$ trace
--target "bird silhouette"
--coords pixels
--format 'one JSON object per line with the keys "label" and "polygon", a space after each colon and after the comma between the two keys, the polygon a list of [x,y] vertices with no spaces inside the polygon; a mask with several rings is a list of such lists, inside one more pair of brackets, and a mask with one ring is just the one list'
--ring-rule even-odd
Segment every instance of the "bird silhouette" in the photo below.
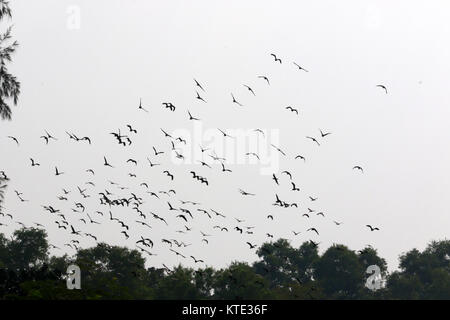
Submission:
{"label": "bird silhouette", "polygon": [[331,132],[329,132],[323,133],[321,129],[319,129],[322,139],[323,138],[331,134]]}
{"label": "bird silhouette", "polygon": [[241,189],[239,189],[239,192],[244,196],[255,196],[255,194],[249,193]]}
{"label": "bird silhouette", "polygon": [[242,107],[243,105],[235,99],[234,95],[233,94],[232,92],[231,94],[232,98],[232,102]]}
{"label": "bird silhouette", "polygon": [[388,92],[386,86],[381,84],[379,84],[375,86],[378,87],[384,90],[387,95]]}
{"label": "bird silhouette", "polygon": [[306,138],[311,140],[317,144],[319,147],[320,145],[320,143],[313,137],[307,136]]}
{"label": "bird silhouette", "polygon": [[263,79],[268,83],[266,84],[270,85],[270,83],[269,79],[265,76],[259,76],[257,77]]}
{"label": "bird silhouette", "polygon": [[127,125],[128,128],[131,133],[133,133],[137,134],[137,130],[133,129],[131,125]]}
{"label": "bird silhouette", "polygon": [[283,151],[278,147],[272,144],[270,145],[274,148],[284,156],[286,156],[286,153]]}
{"label": "bird silhouette", "polygon": [[196,92],[196,99],[200,100],[206,103],[206,99],[205,101],[204,98],[203,99],[197,91]]}
{"label": "bird silhouette", "polygon": [[204,88],[203,88],[199,82],[195,79],[194,79],[196,86],[200,88],[201,90],[205,92]]}
{"label": "bird silhouette", "polygon": [[18,139],[16,137],[12,136],[8,136],[8,138],[14,141],[17,145],[18,147],[20,145]]}
{"label": "bird silhouette", "polygon": [[306,72],[310,72],[299,65],[295,62],[293,62],[294,65],[298,67],[298,69],[303,71]]}
{"label": "bird silhouette", "polygon": [[272,178],[275,182],[278,186],[279,184],[279,183],[278,179],[274,173],[272,177]]}
{"label": "bird silhouette", "polygon": [[141,110],[142,110],[148,113],[148,112],[144,107],[143,109],[142,103],[142,99],[140,99],[140,101],[138,109]]}
{"label": "bird silhouette", "polygon": [[55,175],[58,176],[65,174],[63,173],[65,172],[60,172],[56,166],[55,168]]}
{"label": "bird silhouette", "polygon": [[378,231],[381,230],[377,227],[373,227],[370,225],[366,225],[370,230],[371,231],[376,231],[376,230]]}
{"label": "bird silhouette", "polygon": [[199,259],[197,259],[193,256],[189,256],[194,260],[195,263],[204,263],[204,261]]}
{"label": "bird silhouette", "polygon": [[282,60],[278,58],[277,58],[276,54],[273,53],[269,54],[273,57],[275,62],[279,62],[281,65],[282,61]]}
{"label": "bird silhouette", "polygon": [[166,170],[162,172],[167,175],[171,180],[174,180],[174,176],[168,171]]}
{"label": "bird silhouette", "polygon": [[247,88],[249,92],[250,91],[255,97],[256,95],[253,89],[247,85],[244,84],[243,86]]}
{"label": "bird silhouette", "polygon": [[298,109],[295,109],[290,106],[289,106],[284,109],[286,109],[292,111],[290,112],[295,112],[298,116]]}
{"label": "bird silhouette", "polygon": [[200,121],[200,119],[196,118],[191,115],[190,111],[188,111],[189,119],[190,120],[196,121]]}
{"label": "bird silhouette", "polygon": [[173,137],[164,130],[161,128],[160,130],[163,132],[164,136],[168,138],[172,138],[173,140]]}
{"label": "bird silhouette", "polygon": [[222,162],[221,164],[222,168],[222,172],[232,172],[232,170],[230,169],[225,168],[225,166]]}
{"label": "bird silhouette", "polygon": [[35,161],[34,159],[30,158],[31,164],[32,167],[39,166],[40,166],[40,164],[36,162]]}
{"label": "bird silhouette", "polygon": [[251,242],[246,242],[246,244],[248,244],[250,248],[251,249],[257,248],[255,247],[257,246],[250,243]]}
{"label": "bird silhouette", "polygon": [[111,164],[109,164],[105,156],[104,157],[104,166],[105,166],[109,167],[114,168]]}

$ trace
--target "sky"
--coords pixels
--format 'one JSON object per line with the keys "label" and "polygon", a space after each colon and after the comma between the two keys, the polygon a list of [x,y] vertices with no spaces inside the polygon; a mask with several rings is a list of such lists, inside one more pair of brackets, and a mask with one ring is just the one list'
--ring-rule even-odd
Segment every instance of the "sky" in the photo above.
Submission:
{"label": "sky", "polygon": [[[370,244],[387,260],[390,271],[397,269],[399,255],[413,248],[424,249],[430,241],[449,238],[450,158],[448,120],[450,115],[449,64],[450,3],[443,1],[227,1],[116,1],[16,0],[12,1],[13,19],[3,25],[14,24],[13,37],[21,44],[9,69],[23,84],[19,104],[13,108],[13,121],[0,121],[0,168],[10,176],[4,212],[13,214],[14,220],[0,216],[0,232],[10,235],[18,227],[17,220],[31,227],[35,221],[45,226],[50,242],[58,247],[51,254],[76,253],[65,244],[76,238],[84,249],[96,245],[92,238],[73,236],[55,224],[62,218],[41,208],[50,205],[60,210],[75,229],[96,235],[101,242],[133,248],[142,235],[151,238],[155,244],[147,261],[148,266],[195,265],[189,255],[205,260],[207,266],[225,267],[232,261],[255,261],[257,255],[245,242],[258,245],[270,240],[266,234],[288,239],[294,248],[311,239],[319,244],[320,252],[337,242],[357,251]],[[99,205],[99,193],[106,189],[117,197],[130,197],[131,192],[144,199],[141,208],[151,229],[134,222],[142,219],[134,209],[111,207],[112,214],[129,225],[127,241],[118,222],[109,220],[108,207]],[[188,258],[177,257],[161,239],[176,239],[190,245],[185,248],[173,248]],[[167,201],[177,208],[189,209],[194,216],[186,222],[176,216],[182,212],[168,210]],[[163,136],[161,128],[175,138],[181,137],[188,142],[174,141],[176,149],[186,160],[176,159],[170,140]],[[110,133],[120,131],[132,140],[131,146],[120,146]],[[92,139],[92,145],[68,139],[67,132]],[[299,207],[282,208],[273,205],[276,196]],[[208,155],[226,158],[225,167],[233,172],[223,172],[220,163]],[[191,171],[208,179],[208,186],[192,178]],[[86,212],[72,212],[76,202],[83,202]],[[71,191],[68,201],[59,201],[63,188]],[[45,129],[58,139],[44,144]],[[170,226],[152,218],[150,211],[166,219]],[[83,224],[87,214],[102,224]],[[174,113],[162,105],[168,101],[177,107]],[[76,188],[80,186],[91,197],[84,199]],[[199,201],[200,205],[182,204],[179,200]],[[115,168],[104,167],[104,155]],[[150,168],[147,158],[162,165]],[[7,137],[11,134],[19,139],[20,146]],[[30,157],[42,164],[31,168]],[[166,169],[175,176],[173,181],[163,173]],[[241,196],[239,188],[256,195]],[[237,226],[244,227],[244,235],[232,229]],[[201,121],[189,121],[188,111]],[[233,136],[223,138],[218,128]],[[152,148],[166,152],[156,157]],[[55,177],[55,166],[65,174]],[[158,193],[175,189],[177,195]],[[216,225],[229,228],[229,232],[217,230]],[[322,139],[319,130],[332,133]],[[372,233],[366,224],[380,228]],[[291,181],[301,190],[292,192]],[[288,105],[297,110],[298,114],[285,109]],[[22,192],[23,203],[13,191]],[[138,109],[140,98],[146,111]],[[315,137],[320,146],[305,137]],[[108,179],[128,189],[121,190]],[[273,52],[283,63],[274,62]],[[307,230],[314,226],[320,235]],[[194,77],[205,90],[195,86]],[[308,71],[298,70],[293,61]],[[213,215],[209,219],[199,208]],[[206,102],[196,99],[197,91]],[[273,173],[279,180],[278,186],[272,178]],[[270,84],[257,76],[267,76]],[[232,94],[242,106],[232,102]],[[128,124],[139,133],[129,132]],[[158,199],[146,192],[157,192]],[[126,160],[137,159],[136,166]],[[352,169],[360,165],[365,172]],[[252,151],[261,157],[247,156]],[[211,209],[227,217],[216,216]],[[308,208],[314,210],[307,219]],[[301,154],[306,160],[294,159]],[[212,167],[201,166],[202,160]],[[244,85],[252,87],[254,95]]]}

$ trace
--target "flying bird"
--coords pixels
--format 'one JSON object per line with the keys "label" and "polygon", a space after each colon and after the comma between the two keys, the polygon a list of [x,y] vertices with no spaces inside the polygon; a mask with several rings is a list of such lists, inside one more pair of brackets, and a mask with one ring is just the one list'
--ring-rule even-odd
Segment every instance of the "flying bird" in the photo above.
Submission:
{"label": "flying bird", "polygon": [[380,84],[375,86],[378,87],[384,90],[386,94],[388,93],[387,89],[385,85]]}
{"label": "flying bird", "polygon": [[32,167],[36,166],[40,166],[40,164],[36,162],[35,161],[34,159],[30,158],[31,164]]}
{"label": "flying bird", "polygon": [[12,140],[19,146],[19,142],[17,138],[13,136],[8,136],[8,138]]}
{"label": "flying bird", "polygon": [[313,137],[307,136],[306,138],[311,140],[317,144],[319,147],[320,145],[320,143]]}
{"label": "flying bird", "polygon": [[232,170],[230,169],[225,168],[225,166],[222,162],[221,167],[222,165],[222,172],[232,172]]}
{"label": "flying bird", "polygon": [[270,145],[273,147],[279,152],[283,155],[286,156],[286,154],[278,147],[272,144]]}
{"label": "flying bird", "polygon": [[169,177],[170,177],[171,180],[174,180],[174,176],[168,171],[167,170],[162,172],[167,175]]}
{"label": "flying bird", "polygon": [[274,173],[272,177],[272,178],[275,182],[278,186],[279,184],[279,183],[278,179]]}
{"label": "flying bird", "polygon": [[195,263],[204,263],[204,261],[199,259],[197,259],[193,256],[189,256],[194,260]]}
{"label": "flying bird", "polygon": [[281,173],[284,174],[282,173],[287,174],[285,175],[289,176],[290,180],[292,180],[292,175],[288,170],[287,172],[286,170]]}
{"label": "flying bird", "polygon": [[206,100],[203,99],[197,91],[196,90],[197,97],[196,95],[196,99],[200,100],[206,103]]}
{"label": "flying bird", "polygon": [[197,87],[198,87],[203,91],[205,92],[204,88],[203,88],[199,82],[194,78],[195,83]]}
{"label": "flying bird", "polygon": [[189,120],[199,121],[201,119],[196,118],[192,116],[189,110],[188,109]]}
{"label": "flying bird", "polygon": [[291,112],[295,112],[298,116],[298,109],[292,108],[291,106],[287,106],[289,107],[284,108],[291,111]]}
{"label": "flying bird", "polygon": [[241,103],[236,100],[232,92],[231,94],[232,98],[232,102],[239,105],[239,106],[243,106]]}
{"label": "flying bird", "polygon": [[370,225],[366,225],[366,227],[370,228],[370,231],[372,231],[379,230],[377,231],[381,230],[377,227],[373,227]]}
{"label": "flying bird", "polygon": [[319,129],[322,139],[323,138],[331,134],[331,132],[329,132],[323,133],[321,129]]}
{"label": "flying bird", "polygon": [[256,95],[253,90],[252,88],[247,85],[244,84],[243,86],[247,88],[255,97]]}
{"label": "flying bird", "polygon": [[294,65],[298,67],[299,70],[302,70],[306,72],[310,72],[299,65],[295,62],[293,62]]}
{"label": "flying bird", "polygon": [[273,53],[269,54],[273,57],[275,62],[279,62],[281,65],[282,61],[282,60],[278,58],[277,58],[276,54]]}
{"label": "flying bird", "polygon": [[55,169],[55,175],[58,176],[64,174],[64,172],[60,172],[56,166]]}
{"label": "flying bird", "polygon": [[239,191],[242,195],[247,196],[255,196],[255,194],[249,193],[241,189],[239,189]]}
{"label": "flying bird", "polygon": [[142,99],[140,99],[140,101],[138,109],[141,110],[142,110],[148,113],[148,112],[144,107],[143,109],[142,103]]}
{"label": "flying bird", "polygon": [[165,137],[172,138],[173,140],[173,137],[164,130],[161,128],[160,130],[162,131]]}
{"label": "flying bird", "polygon": [[109,164],[105,156],[104,157],[104,166],[109,166],[107,167],[115,168],[113,166]]}
{"label": "flying bird", "polygon": [[265,76],[258,76],[258,78],[264,79],[267,83],[269,86],[270,84],[269,79]]}
{"label": "flying bird", "polygon": [[218,129],[222,134],[225,138],[226,137],[233,138],[233,137],[229,135],[225,132],[222,130],[218,128]]}
{"label": "flying bird", "polygon": [[133,129],[131,125],[127,125],[128,128],[131,133],[133,133],[137,134],[137,130]]}
{"label": "flying bird", "polygon": [[249,242],[246,242],[246,244],[248,244],[250,248],[251,249],[257,248],[255,247],[258,245],[254,245]]}

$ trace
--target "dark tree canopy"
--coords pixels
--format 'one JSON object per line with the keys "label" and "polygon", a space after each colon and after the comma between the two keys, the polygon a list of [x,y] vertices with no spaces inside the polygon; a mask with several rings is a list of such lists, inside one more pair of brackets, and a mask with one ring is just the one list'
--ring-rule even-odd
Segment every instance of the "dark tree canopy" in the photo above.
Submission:
{"label": "dark tree canopy", "polygon": [[[179,265],[173,269],[146,267],[145,260],[139,251],[100,243],[95,247],[78,250],[74,256],[49,256],[46,231],[40,229],[28,228],[15,231],[11,240],[0,233],[0,299],[156,299],[160,300],[189,299],[223,299],[227,300],[268,299],[450,299],[450,241],[432,241],[424,251],[413,249],[400,256],[399,270],[389,274],[386,267],[386,261],[378,255],[376,250],[370,246],[356,252],[343,245],[335,244],[320,255],[316,246],[310,242],[303,243],[299,248],[295,248],[285,239],[263,244],[257,251],[259,259],[252,264],[235,261],[225,268],[219,269],[208,267],[196,270]],[[365,287],[367,266],[378,265],[387,285],[374,293]],[[82,290],[68,290],[65,283],[67,266],[74,264],[80,266],[82,277]]]}

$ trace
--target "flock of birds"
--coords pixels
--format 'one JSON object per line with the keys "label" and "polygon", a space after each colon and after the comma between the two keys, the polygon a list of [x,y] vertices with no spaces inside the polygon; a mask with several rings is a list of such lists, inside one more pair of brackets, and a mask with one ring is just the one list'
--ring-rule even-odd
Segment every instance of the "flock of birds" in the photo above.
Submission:
{"label": "flock of birds", "polygon": [[[58,229],[70,239],[63,246],[75,250],[81,249],[81,243],[92,245],[88,240],[102,242],[102,229],[107,228],[109,223],[116,224],[119,228],[118,235],[131,246],[150,256],[155,256],[154,249],[159,246],[166,248],[168,254],[172,254],[181,259],[191,259],[196,264],[205,264],[205,258],[199,258],[189,253],[189,247],[196,244],[183,241],[183,234],[196,233],[199,245],[208,245],[215,232],[225,232],[245,236],[241,242],[251,250],[256,250],[259,245],[248,238],[257,233],[264,234],[269,242],[275,235],[265,230],[259,230],[240,217],[234,217],[202,205],[199,201],[178,199],[178,191],[171,188],[171,182],[178,177],[166,167],[162,160],[163,155],[173,153],[177,159],[185,159],[178,146],[188,142],[181,137],[176,137],[160,127],[160,131],[168,147],[160,150],[153,146],[151,155],[144,159],[129,158],[124,165],[104,156],[101,165],[111,171],[125,168],[142,166],[166,177],[169,190],[151,190],[151,183],[134,173],[128,173],[129,178],[140,182],[139,189],[131,190],[129,186],[120,184],[111,180],[104,181],[103,185],[89,181],[83,181],[84,185],[60,186],[60,192],[51,203],[40,204],[42,211],[51,215]],[[225,166],[226,159],[208,148],[200,146],[202,154],[207,156],[197,162],[200,170],[187,170],[186,174],[202,187],[210,187],[208,172],[216,165],[221,168],[219,172],[225,175],[233,175],[233,171]],[[130,123],[122,128],[109,134],[113,142],[125,147],[130,146],[139,133]],[[280,173],[274,172],[270,177],[276,187],[285,183],[290,185],[291,192],[300,192],[300,188],[289,170],[284,170]],[[313,207],[319,197],[307,196],[309,203],[301,217],[309,218],[313,216],[327,217],[325,213]],[[13,214],[5,212],[4,208],[0,205],[0,227],[15,224],[26,227],[25,223],[16,220]],[[283,196],[275,190],[272,205],[282,208],[299,208],[300,203],[282,200]],[[152,235],[152,229],[165,227],[173,229],[180,236],[155,239]],[[203,103],[208,103],[204,97],[207,91],[200,81],[194,79],[194,98]],[[66,139],[89,145],[94,144],[94,139],[66,131]],[[159,212],[150,211],[144,208],[145,204],[152,201],[158,201],[166,206],[166,210]],[[333,133],[319,130],[320,137],[306,136],[306,138],[318,146]],[[44,144],[61,143],[62,138],[57,138],[46,130],[40,138]],[[300,231],[291,229],[292,235],[311,234],[320,235],[319,227],[313,227]],[[98,207],[92,208],[85,204],[88,198],[98,198]],[[57,177],[65,175],[62,165],[54,167],[53,175]],[[29,165],[36,170],[42,165],[36,158],[29,158]],[[165,102],[161,106],[171,112],[176,112],[177,108],[173,103]],[[21,191],[13,190],[19,202],[29,202]],[[202,215],[210,221],[210,225],[196,223],[197,215]],[[149,108],[143,105],[141,98],[136,112],[150,113]],[[241,189],[236,190],[244,197],[257,197],[257,194]],[[186,109],[187,121],[203,121],[198,117],[194,116]],[[232,92],[230,102],[242,108],[243,106]],[[271,84],[268,76],[260,75],[256,77],[265,82],[268,89]],[[365,171],[360,164],[348,167],[361,174]],[[7,136],[13,144],[20,146],[20,138],[13,136]],[[370,232],[379,231],[379,227],[368,224],[364,227]],[[126,219],[114,213],[120,208],[127,211]],[[97,171],[92,168],[86,168],[85,174],[94,177]],[[97,233],[87,231],[87,225],[98,225]],[[287,158],[287,153],[277,146],[271,145],[282,156]],[[254,152],[247,152],[245,156],[260,159],[259,154]],[[232,138],[225,130],[217,129],[225,139]],[[275,63],[282,65],[282,61],[276,54],[271,54]],[[6,172],[0,171],[0,180],[10,180]],[[299,115],[299,110],[287,105],[286,110]],[[294,159],[306,162],[306,156],[295,154]],[[243,84],[250,94],[256,96],[254,88]],[[308,70],[293,62],[298,71],[308,73]],[[33,222],[35,228],[47,228],[41,222]],[[264,219],[274,221],[274,215],[269,213]],[[264,130],[254,129],[255,134],[264,135]],[[70,204],[70,209],[61,209],[62,203]],[[375,86],[387,92],[385,85],[380,84]],[[344,222],[332,220],[337,228]],[[51,244],[52,249],[68,250]],[[315,247],[320,243],[309,240]],[[164,268],[170,270],[164,263]],[[141,227],[138,232],[137,226]]]}

